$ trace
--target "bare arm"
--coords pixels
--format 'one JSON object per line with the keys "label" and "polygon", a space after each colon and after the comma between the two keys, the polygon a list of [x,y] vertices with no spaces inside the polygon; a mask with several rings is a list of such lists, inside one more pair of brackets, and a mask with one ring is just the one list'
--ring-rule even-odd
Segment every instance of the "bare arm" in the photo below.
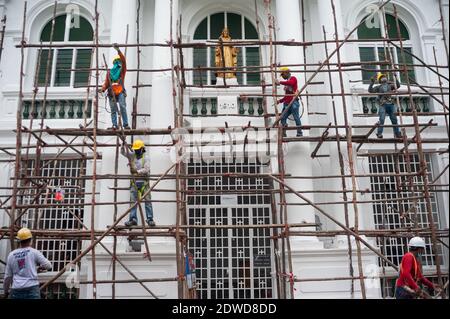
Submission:
{"label": "bare arm", "polygon": [[36,250],[36,263],[39,267],[39,269],[50,270],[52,269],[52,265],[50,261],[46,258],[44,256],[42,253]]}
{"label": "bare arm", "polygon": [[9,294],[9,290],[11,286],[13,277],[5,277],[4,280],[3,286],[4,294],[7,296]]}
{"label": "bare arm", "polygon": [[13,275],[12,270],[10,264],[9,258],[8,258],[6,267],[4,280],[3,285],[4,294],[7,295],[9,294],[9,290],[12,284]]}
{"label": "bare arm", "polygon": [[124,145],[122,145],[121,150],[121,154],[129,159],[131,159],[129,158],[133,155],[128,148],[129,147],[127,147]]}

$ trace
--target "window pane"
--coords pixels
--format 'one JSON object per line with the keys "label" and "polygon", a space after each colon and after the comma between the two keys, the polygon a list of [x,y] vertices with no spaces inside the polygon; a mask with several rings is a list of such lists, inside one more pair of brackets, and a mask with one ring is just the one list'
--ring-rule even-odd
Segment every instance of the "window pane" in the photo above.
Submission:
{"label": "window pane", "polygon": [[241,15],[236,14],[232,13],[227,13],[227,23],[230,33],[232,39],[242,39],[242,26]]}
{"label": "window pane", "polygon": [[372,19],[373,20],[366,20],[364,24],[363,22],[361,25],[358,29],[358,38],[361,39],[378,39],[382,37],[381,32],[381,25],[379,24],[377,20],[375,24],[375,19],[378,19],[378,15],[374,15]]}
{"label": "window pane", "polygon": [[[247,66],[258,66],[259,64],[259,48],[253,47],[250,47],[246,48],[246,61]],[[257,72],[247,73],[247,84],[259,84],[260,82],[260,74]]]}
{"label": "window pane", "polygon": [[245,38],[248,39],[258,39],[258,36],[256,28],[253,25],[246,17],[245,19]]}
{"label": "window pane", "polygon": [[[207,65],[207,53],[206,55],[207,49],[205,48],[194,48],[193,55],[194,53],[194,61],[193,66],[196,67],[206,67]],[[194,83],[195,85],[199,85],[201,84],[206,85],[207,83],[207,73],[204,71],[194,71],[193,73]]]}
{"label": "window pane", "polygon": [[207,18],[205,18],[200,24],[197,28],[194,35],[194,40],[202,39],[205,40],[207,39]]}
{"label": "window pane", "polygon": [[94,36],[92,27],[90,23],[84,18],[78,16],[79,20],[79,24],[78,28],[75,24],[75,17],[72,18],[72,19],[71,25],[74,26],[70,29],[69,40],[70,41],[92,41]]}
{"label": "window pane", "polygon": [[[407,53],[412,53],[412,48],[404,48],[404,50],[403,55],[401,49],[397,49],[397,53],[399,64],[399,68],[403,68],[403,64],[407,64],[407,66],[409,77],[411,84],[413,84],[413,81],[416,81],[415,71],[413,66],[411,66],[413,63],[413,57],[409,54]],[[400,75],[400,79],[401,83],[406,83],[407,81],[405,72],[401,72]]]}
{"label": "window pane", "polygon": [[47,64],[48,66],[48,81],[47,86],[48,84],[49,86],[51,77],[52,69],[53,54],[53,50],[51,50],[50,57],[49,56],[49,50],[44,48],[41,52],[39,59],[38,83],[38,86],[46,86],[45,79],[46,81]]}
{"label": "window pane", "polygon": [[71,71],[70,70],[72,65],[73,49],[61,49],[63,50],[58,50],[57,57],[56,65],[55,78],[54,86],[69,86],[70,84]]}
{"label": "window pane", "polygon": [[[90,68],[91,65],[92,51],[91,49],[80,49],[77,51],[76,66],[77,69],[82,68]],[[74,85],[77,86],[84,86],[88,84],[89,71],[76,71],[75,74],[75,80]]]}
{"label": "window pane", "polygon": [[[397,23],[395,17],[391,15],[386,15],[386,21],[388,28],[388,33],[390,38],[396,38],[394,39],[400,38],[400,37],[397,31]],[[409,40],[410,38],[409,33],[404,23],[399,19],[400,33],[402,39],[405,40]]]}
{"label": "window pane", "polygon": [[[237,60],[237,65],[240,71],[241,70],[243,70],[239,68],[243,66],[243,51],[241,48],[238,53]],[[241,72],[237,72],[236,75],[238,83],[243,84],[243,73]]]}
{"label": "window pane", "polygon": [[[64,41],[65,27],[66,19],[66,15],[64,15],[56,17],[55,21],[55,25],[53,33],[53,41]],[[45,42],[49,42],[52,28],[52,19],[51,21],[47,23],[43,30],[41,34],[41,41]]]}
{"label": "window pane", "polygon": [[[210,50],[210,56],[211,66],[214,67],[215,67],[215,48],[209,48]],[[211,71],[211,84],[214,85],[216,84],[216,71]]]}
{"label": "window pane", "polygon": [[385,62],[389,64],[385,65],[380,65],[380,70],[382,70],[391,69],[391,65],[394,60],[395,62],[393,51],[393,49],[390,50],[391,54],[389,55],[385,54],[390,51],[388,51],[387,47],[386,50],[383,48],[378,48],[378,56],[379,62]]}
{"label": "window pane", "polygon": [[225,26],[224,13],[216,13],[218,14],[211,15],[210,21],[211,25],[210,27],[211,29],[210,39],[218,39],[220,36]]}
{"label": "window pane", "polygon": [[[375,52],[374,48],[370,47],[362,47],[358,50],[360,50],[360,58],[361,62],[371,62],[376,61],[375,55],[374,52]],[[363,64],[363,69],[370,69],[366,71],[366,70],[362,71],[362,75],[363,83],[368,84],[366,83],[370,83],[370,79],[371,77],[376,75],[376,71],[377,69],[375,65],[367,65]],[[375,70],[373,71],[368,71],[370,70]]]}

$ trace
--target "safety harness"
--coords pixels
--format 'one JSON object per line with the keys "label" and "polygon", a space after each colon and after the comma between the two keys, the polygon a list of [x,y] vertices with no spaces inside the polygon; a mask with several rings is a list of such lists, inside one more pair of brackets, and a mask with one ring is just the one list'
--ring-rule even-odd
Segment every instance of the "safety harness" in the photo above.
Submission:
{"label": "safety harness", "polygon": [[[412,255],[414,263],[413,267],[414,269],[414,276],[413,278],[417,285],[418,281],[418,265],[417,261],[413,253],[408,252],[405,256],[409,254]],[[406,285],[402,286],[402,288],[410,294],[414,296],[415,296],[416,293],[415,292],[413,289]],[[399,269],[399,276],[402,274],[403,270],[402,263],[403,265],[403,258]]]}
{"label": "safety harness", "polygon": [[[414,278],[413,278],[417,284],[418,278],[417,280],[418,272],[418,264],[416,259],[414,255],[410,252],[408,252],[405,256],[409,254],[412,255],[414,263]],[[402,269],[403,259],[400,265],[400,274],[401,274],[403,270]]]}
{"label": "safety harness", "polygon": [[[145,191],[149,185],[149,184],[148,180],[143,183],[142,187],[138,187],[134,179],[131,182],[131,186],[135,188],[137,192],[139,200],[140,199],[142,199],[142,195],[146,192]],[[146,157],[142,156],[142,167],[144,167],[145,163],[145,158]]]}

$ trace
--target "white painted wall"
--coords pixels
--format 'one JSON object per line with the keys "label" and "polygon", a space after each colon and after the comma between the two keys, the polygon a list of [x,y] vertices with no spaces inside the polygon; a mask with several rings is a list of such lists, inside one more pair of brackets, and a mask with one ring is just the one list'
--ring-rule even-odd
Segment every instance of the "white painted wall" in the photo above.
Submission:
{"label": "white painted wall", "polygon": [[[7,13],[8,19],[3,55],[0,66],[0,146],[15,146],[15,136],[12,131],[16,125],[15,117],[18,99],[20,52],[15,46],[20,43],[22,25],[23,1],[2,0],[0,4],[0,13]],[[432,47],[437,46],[439,64],[444,64],[446,60],[441,39],[437,1],[427,0],[420,2],[409,0],[393,1],[398,4],[401,17],[410,28],[418,49],[416,53],[428,63],[433,64]],[[293,256],[294,272],[299,278],[335,277],[348,274],[348,266],[346,244],[335,240],[327,250],[317,241],[304,245],[295,246]],[[163,128],[173,124],[172,101],[172,86],[169,73],[163,75],[141,72],[140,84],[153,84],[153,88],[140,88],[138,112],[153,115],[138,119],[138,127]],[[127,245],[123,239],[118,246],[119,256],[140,276],[150,278],[176,276],[176,269],[173,239],[153,238],[149,240],[154,262],[149,264],[140,254],[125,253]],[[230,0],[226,2],[200,0],[194,1],[178,0],[178,12],[183,15],[182,33],[184,41],[191,41],[194,28],[207,14],[225,10],[239,11],[251,21],[255,21],[253,3]],[[323,145],[320,154],[331,154],[331,158],[323,158],[311,161],[309,157],[312,148],[292,144],[286,158],[289,172],[295,174],[338,174],[335,146]],[[167,0],[142,0],[141,41],[146,43],[167,41],[170,29]],[[124,25],[133,25],[136,16],[133,7],[110,6],[110,1],[100,0],[100,43],[122,42]],[[329,17],[328,0],[305,1],[306,18],[305,27],[307,40],[322,38],[321,24],[326,25],[328,34],[334,33]],[[297,285],[296,298],[349,298],[348,282],[334,282],[320,285],[307,283]],[[29,42],[37,42],[39,26],[51,16],[53,1],[30,0],[28,14],[29,18],[25,36]],[[373,1],[359,0],[335,1],[342,8],[338,15],[342,24],[338,26],[341,38],[351,30],[363,16],[365,6]],[[170,66],[168,49],[146,47],[142,48],[141,67],[149,69]],[[330,120],[330,98],[310,98],[309,112],[327,112],[326,116],[314,115],[309,116],[309,123],[326,125]],[[149,150],[153,174],[160,174],[171,165],[168,149],[159,147]],[[175,204],[154,203],[155,220],[159,224],[175,224]],[[110,279],[110,257],[97,248],[97,279]],[[36,51],[29,50],[26,56],[25,73],[25,94],[31,95],[31,82],[34,72]],[[96,207],[96,228],[103,229],[112,223],[112,207]],[[117,294],[121,297],[143,298],[148,297],[138,285],[117,285]],[[176,283],[148,284],[161,298],[176,298]],[[98,167],[98,174],[113,174],[114,150],[102,150],[103,159]],[[354,118],[350,115],[361,107],[357,99],[347,98],[349,118],[354,124],[374,124],[378,118]],[[294,185],[301,189],[340,189],[340,180],[330,182],[325,180]],[[373,228],[372,207],[368,204],[359,206],[361,228]],[[99,181],[97,189],[101,192],[98,201],[112,201],[111,181]],[[49,97],[85,96],[84,90],[49,89]],[[302,208],[289,210],[294,219],[312,221],[316,211]],[[346,44],[342,53],[342,60],[349,62],[359,60],[358,51],[354,44]],[[324,60],[323,47],[307,48],[306,56],[309,62],[317,63]],[[8,185],[12,167],[10,163],[0,163],[0,188]],[[298,10],[290,12],[288,7],[281,8],[278,1],[273,4],[272,13],[280,18],[289,13],[296,21],[300,15]],[[131,120],[132,98],[134,94],[135,74],[129,72],[127,78],[128,93],[128,112]],[[350,79],[360,78],[360,74],[354,72],[345,74],[346,87],[357,93],[367,89],[360,84],[348,83]],[[343,221],[343,205],[323,205],[322,209]],[[439,126],[425,132],[424,137],[445,136],[445,127],[443,121],[439,119]],[[77,127],[80,121],[55,121],[45,121],[50,127]],[[437,85],[437,77],[430,72],[417,70],[425,83]],[[110,126],[109,114],[105,112],[102,99],[100,105],[100,127]],[[92,14],[92,2],[85,0],[63,2],[81,4],[87,16]],[[127,53],[130,70],[137,67],[136,50],[129,49]],[[309,196],[315,201],[341,200],[341,194],[333,196],[323,195]],[[259,3],[258,7],[262,31],[267,29],[267,20],[263,6]],[[88,279],[93,275],[88,257],[83,263],[81,273]],[[101,285],[97,290],[99,298],[110,298],[110,285]],[[368,163],[364,158],[356,161],[358,173],[369,172]],[[363,250],[364,267],[376,263],[373,254]],[[448,225],[448,197],[443,196],[442,215]],[[171,141],[168,137],[157,136],[145,139],[146,142],[163,143]],[[335,225],[319,214],[324,229],[338,229]],[[438,159],[437,166],[440,171],[448,164],[448,154]],[[0,259],[4,259],[8,250],[6,241],[0,241]],[[154,193],[153,199],[174,199],[174,194]],[[363,147],[365,151],[387,150],[383,144]],[[315,85],[310,88],[311,93],[325,92],[327,85]],[[358,179],[358,188],[370,188],[370,180]],[[87,298],[92,297],[92,288],[81,288],[81,296]],[[8,225],[9,221],[5,213],[0,210],[0,225]],[[280,49],[280,61],[289,59],[288,50]],[[119,174],[127,173],[126,161],[121,159]],[[119,191],[119,201],[128,200],[128,191]],[[174,183],[169,181],[160,184],[159,188],[174,188]],[[369,298],[380,298],[380,290],[369,292]],[[186,64],[191,63],[192,53],[186,49]],[[103,50],[109,63],[113,51]],[[100,138],[99,142],[112,143],[114,138]],[[133,26],[130,30],[129,43],[134,43]],[[192,90],[187,93],[192,96],[201,95],[200,91]],[[106,238],[103,242],[110,248],[113,240]],[[328,82],[326,77],[319,75],[316,80]],[[128,187],[128,181],[120,181],[120,187]],[[446,145],[432,145],[433,149],[446,148]],[[448,175],[444,174],[442,184],[448,183]],[[338,79],[334,76],[333,83],[337,91]],[[267,49],[265,49],[264,63],[268,63]],[[89,226],[90,216],[86,213],[85,222]],[[128,206],[122,205],[118,210],[123,212]],[[124,272],[120,272],[119,277],[128,278]],[[290,0],[295,7],[300,1]],[[267,40],[267,32],[263,31],[263,38]],[[90,190],[92,186],[88,181],[86,188]],[[448,9],[448,1],[444,1],[444,7]],[[283,30],[288,29],[291,23],[287,23]],[[359,199],[370,199],[369,194]],[[224,93],[236,94],[239,90]],[[312,131],[316,136],[321,131]],[[247,123],[248,119],[242,119],[242,123]],[[338,110],[341,102],[337,99]],[[298,199],[291,197],[292,203]],[[448,26],[448,13],[445,20]],[[425,122],[429,118],[420,118]]]}

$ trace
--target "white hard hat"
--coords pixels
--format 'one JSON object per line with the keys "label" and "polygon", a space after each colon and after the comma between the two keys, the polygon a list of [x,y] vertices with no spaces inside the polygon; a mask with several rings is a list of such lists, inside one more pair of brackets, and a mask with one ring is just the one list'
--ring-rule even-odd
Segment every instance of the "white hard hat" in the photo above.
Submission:
{"label": "white hard hat", "polygon": [[425,240],[423,238],[419,237],[414,237],[409,241],[409,245],[410,249],[411,247],[424,248],[425,250]]}

